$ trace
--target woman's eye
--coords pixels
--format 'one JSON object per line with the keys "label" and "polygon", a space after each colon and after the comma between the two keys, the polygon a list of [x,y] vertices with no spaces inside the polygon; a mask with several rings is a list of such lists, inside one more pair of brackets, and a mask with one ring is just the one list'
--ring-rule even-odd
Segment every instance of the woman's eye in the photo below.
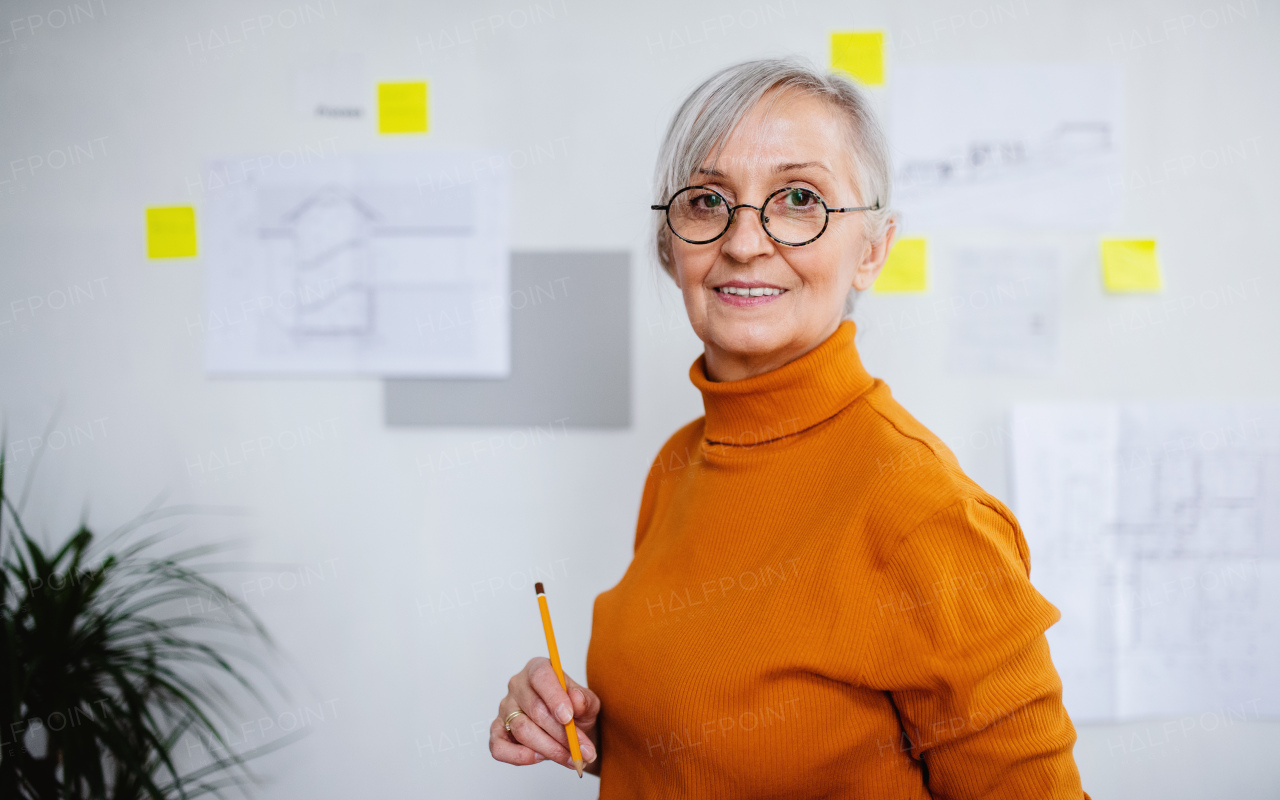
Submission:
{"label": "woman's eye", "polygon": [[722,202],[722,198],[716,194],[706,194],[694,199],[696,203],[707,209],[711,209],[718,208]]}
{"label": "woman's eye", "polygon": [[788,192],[786,196],[786,201],[789,205],[798,207],[810,204],[815,201],[815,197],[812,193],[802,189],[793,189]]}

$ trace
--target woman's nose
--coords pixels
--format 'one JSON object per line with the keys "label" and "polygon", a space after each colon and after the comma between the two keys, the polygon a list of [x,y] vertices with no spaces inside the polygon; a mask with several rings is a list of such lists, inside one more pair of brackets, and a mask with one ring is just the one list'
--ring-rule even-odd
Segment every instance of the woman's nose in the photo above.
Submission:
{"label": "woman's nose", "polygon": [[748,261],[755,257],[769,254],[772,250],[772,241],[763,228],[758,210],[750,206],[740,206],[735,208],[722,250],[729,257],[741,262]]}

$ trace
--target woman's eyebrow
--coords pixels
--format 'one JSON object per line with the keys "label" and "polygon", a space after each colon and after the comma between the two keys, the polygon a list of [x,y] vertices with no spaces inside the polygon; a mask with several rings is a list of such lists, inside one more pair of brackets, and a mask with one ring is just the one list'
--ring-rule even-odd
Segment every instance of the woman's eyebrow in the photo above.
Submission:
{"label": "woman's eyebrow", "polygon": [[787,163],[778,165],[775,169],[775,173],[779,173],[808,168],[813,167],[817,167],[831,174],[831,170],[826,165],[821,162],[812,162],[794,163]]}
{"label": "woman's eyebrow", "polygon": [[[823,170],[830,174],[834,173],[822,162],[809,161],[811,162],[796,162],[779,164],[774,169],[775,174],[815,167]],[[705,175],[712,177],[721,178],[727,177],[724,173],[712,167],[699,167],[696,172]]]}

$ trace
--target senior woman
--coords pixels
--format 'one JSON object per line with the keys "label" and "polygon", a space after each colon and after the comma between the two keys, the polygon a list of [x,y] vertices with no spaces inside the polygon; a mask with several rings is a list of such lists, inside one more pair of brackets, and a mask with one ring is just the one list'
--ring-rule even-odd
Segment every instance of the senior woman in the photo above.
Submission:
{"label": "senior woman", "polygon": [[791,60],[763,60],[726,68],[699,86],[676,113],[659,154],[658,259],[679,286],[693,329],[705,345],[689,376],[703,396],[705,415],[677,431],[657,454],[643,490],[632,561],[618,585],[596,598],[586,686],[570,679],[564,692],[545,658],[535,658],[511,680],[491,730],[490,751],[501,762],[524,765],[547,759],[570,765],[563,722],[575,719],[588,769],[601,777],[600,798],[1086,798],[1072,754],[1076,733],[1061,703],[1061,686],[1043,633],[1060,615],[1029,583],[1028,548],[1011,510],[964,474],[951,451],[892,398],[888,385],[866,372],[856,351],[851,301],[879,275],[895,236],[886,140],[863,93],[850,82]]}

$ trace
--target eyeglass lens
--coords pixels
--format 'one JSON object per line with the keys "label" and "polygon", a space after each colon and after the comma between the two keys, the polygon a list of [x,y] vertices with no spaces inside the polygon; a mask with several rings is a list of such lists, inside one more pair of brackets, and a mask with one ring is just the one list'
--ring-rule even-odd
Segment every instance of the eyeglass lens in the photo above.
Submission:
{"label": "eyeglass lens", "polygon": [[[786,244],[800,244],[810,241],[822,232],[827,222],[827,209],[820,197],[812,191],[797,187],[789,187],[775,193],[768,198],[764,213],[765,230],[775,239]],[[687,187],[676,194],[669,205],[668,218],[673,231],[682,238],[693,243],[705,243],[716,239],[726,231],[730,223],[730,204],[723,196],[713,190],[702,187]],[[756,213],[754,209],[740,208],[740,212]]]}

